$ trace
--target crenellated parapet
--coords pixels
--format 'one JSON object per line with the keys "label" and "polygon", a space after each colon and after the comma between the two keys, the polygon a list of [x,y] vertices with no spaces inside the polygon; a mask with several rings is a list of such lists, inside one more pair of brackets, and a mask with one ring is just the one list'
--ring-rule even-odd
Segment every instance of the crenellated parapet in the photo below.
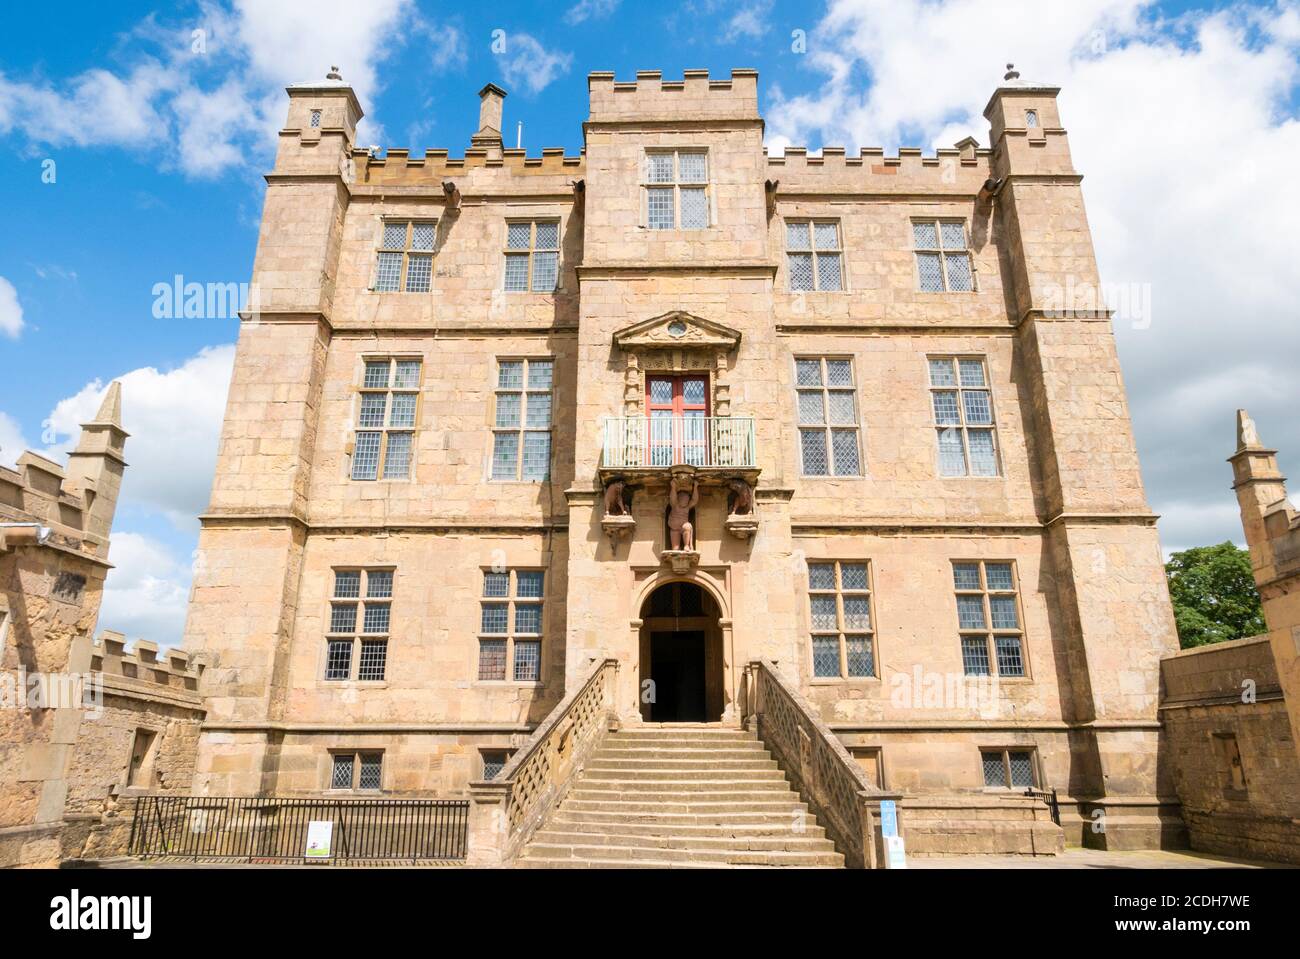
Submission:
{"label": "crenellated parapet", "polygon": [[427,149],[423,156],[413,156],[407,148],[390,148],[381,155],[367,149],[353,149],[351,157],[353,168],[352,192],[363,195],[369,187],[409,187],[436,190],[441,194],[444,181],[451,180],[462,193],[485,192],[572,192],[572,181],[585,175],[585,159],[583,155],[567,155],[562,147],[544,148],[539,156],[528,156],[524,149],[493,150],[488,148],[471,147],[461,156],[452,156],[447,149]]}
{"label": "crenellated parapet", "polygon": [[766,161],[768,176],[779,196],[820,195],[874,195],[977,196],[990,176],[992,150],[978,148],[974,140],[969,138],[952,148],[941,148],[929,157],[919,148],[901,147],[895,156],[886,156],[883,147],[863,147],[853,156],[842,147],[826,146],[818,153],[810,153],[804,146],[787,146],[782,155],[768,155]]}
{"label": "crenellated parapet", "polygon": [[685,70],[681,80],[664,80],[660,71],[638,71],[634,81],[618,81],[612,71],[591,72],[588,77],[590,113],[586,126],[608,122],[666,122],[675,125],[703,120],[714,121],[722,120],[762,122],[758,111],[757,92],[757,71],[752,69],[734,69],[728,78],[712,78],[707,70]]}
{"label": "crenellated parapet", "polygon": [[[161,652],[157,644],[139,638],[129,647],[124,633],[104,629],[93,642],[91,649],[91,671],[103,674],[106,689],[111,692],[165,693],[186,698],[186,694],[192,694],[196,704],[198,687],[203,667],[192,662],[189,653],[183,649],[174,647]],[[129,680],[127,684],[113,683],[114,678]]]}

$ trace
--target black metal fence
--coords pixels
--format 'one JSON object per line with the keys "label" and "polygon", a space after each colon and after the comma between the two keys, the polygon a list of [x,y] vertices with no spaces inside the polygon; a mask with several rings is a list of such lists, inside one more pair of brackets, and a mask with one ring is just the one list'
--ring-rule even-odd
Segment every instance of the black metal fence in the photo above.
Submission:
{"label": "black metal fence", "polygon": [[1041,800],[1048,806],[1052,821],[1057,826],[1061,826],[1060,809],[1057,791],[1055,788],[1048,790],[1030,788],[1025,791],[1025,795]]}
{"label": "black metal fence", "polygon": [[[329,862],[463,860],[466,856],[469,802],[465,800],[333,799],[246,797],[142,796],[136,799],[129,849],[133,856],[236,860],[254,863],[301,862],[317,859]],[[306,855],[311,823],[331,823],[328,858]]]}

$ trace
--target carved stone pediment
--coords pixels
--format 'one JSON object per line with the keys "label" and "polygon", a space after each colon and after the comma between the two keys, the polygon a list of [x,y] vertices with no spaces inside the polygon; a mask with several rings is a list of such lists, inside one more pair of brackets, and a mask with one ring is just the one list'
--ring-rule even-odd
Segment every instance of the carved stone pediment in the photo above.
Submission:
{"label": "carved stone pediment", "polygon": [[681,311],[672,311],[621,329],[614,334],[614,343],[625,351],[638,351],[664,349],[679,349],[729,352],[737,348],[741,338],[740,332],[724,325]]}

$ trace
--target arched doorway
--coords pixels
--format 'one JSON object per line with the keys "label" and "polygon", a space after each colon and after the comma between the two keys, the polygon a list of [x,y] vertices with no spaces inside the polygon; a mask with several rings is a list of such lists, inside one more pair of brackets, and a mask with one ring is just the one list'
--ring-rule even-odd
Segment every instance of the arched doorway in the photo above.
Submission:
{"label": "arched doorway", "polygon": [[642,605],[640,638],[641,714],[646,722],[716,722],[721,720],[724,707],[724,667],[719,609],[713,597],[696,583],[673,582],[662,585],[648,596]]}

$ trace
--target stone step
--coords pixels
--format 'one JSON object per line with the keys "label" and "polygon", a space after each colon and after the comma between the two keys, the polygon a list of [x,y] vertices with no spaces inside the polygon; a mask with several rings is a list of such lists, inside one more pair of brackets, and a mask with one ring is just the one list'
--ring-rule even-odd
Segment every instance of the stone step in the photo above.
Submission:
{"label": "stone step", "polygon": [[643,744],[602,746],[592,758],[605,759],[669,758],[675,760],[700,760],[770,758],[768,751],[759,742],[727,744],[723,746],[698,748],[695,744],[671,746],[665,744],[653,745]]}
{"label": "stone step", "polygon": [[[513,868],[534,869],[583,869],[600,868],[625,869],[718,869],[720,864],[712,862],[670,861],[651,859],[595,858],[572,859],[523,858],[515,861]],[[731,863],[726,868],[739,869],[756,869],[777,867],[769,864],[741,864]],[[843,868],[838,865],[810,865],[786,867],[787,868],[828,869]]]}
{"label": "stone step", "polygon": [[792,837],[825,840],[824,830],[815,823],[797,820],[793,817],[764,822],[736,823],[726,817],[694,817],[686,821],[666,821],[662,819],[639,820],[588,820],[581,815],[565,814],[557,816],[547,824],[545,832],[578,833],[611,836],[641,837],[654,836],[684,838],[773,838]]}
{"label": "stone step", "polygon": [[660,757],[651,757],[627,759],[621,758],[611,758],[598,754],[589,761],[585,767],[588,772],[603,770],[658,771],[677,771],[685,773],[714,770],[725,773],[751,771],[771,771],[780,769],[774,759],[760,757],[754,758],[683,759]]}
{"label": "stone step", "polygon": [[783,774],[774,764],[766,768],[723,768],[703,766],[691,769],[683,769],[668,767],[609,768],[588,766],[582,773],[583,782],[596,782],[612,780],[622,780],[646,783],[657,782],[685,783],[697,781],[721,781],[733,785],[771,782],[788,789],[790,787]]}
{"label": "stone step", "polygon": [[719,865],[734,864],[764,866],[820,866],[843,867],[843,858],[839,853],[816,850],[801,851],[779,850],[698,849],[683,849],[648,846],[605,846],[594,844],[557,844],[532,841],[527,847],[522,862],[554,861],[559,860],[607,861],[611,859],[636,860],[658,860],[664,862],[690,862]]}
{"label": "stone step", "polygon": [[680,744],[693,743],[713,744],[739,742],[757,742],[756,734],[738,730],[725,729],[713,730],[696,730],[679,732],[650,729],[651,730],[622,731],[611,733],[604,742],[608,744],[654,743]]}
{"label": "stone step", "polygon": [[794,852],[834,854],[834,845],[825,838],[794,835],[778,836],[700,836],[616,834],[596,834],[547,828],[536,833],[533,841],[542,846],[589,846],[725,852]]}
{"label": "stone step", "polygon": [[744,801],[759,798],[760,794],[789,795],[790,785],[782,779],[754,780],[655,780],[601,779],[584,777],[574,787],[572,794],[575,798],[615,797],[622,795],[642,801],[668,801],[688,793],[692,801]]}
{"label": "stone step", "polygon": [[808,813],[807,808],[802,802],[774,792],[770,797],[756,800],[750,797],[741,800],[721,801],[679,801],[638,801],[614,797],[598,799],[567,797],[561,807],[568,814],[630,817],[653,816],[669,819],[676,817],[712,816],[725,817],[733,821],[744,821],[741,817],[749,816],[766,819],[773,817],[788,821],[798,812]]}

